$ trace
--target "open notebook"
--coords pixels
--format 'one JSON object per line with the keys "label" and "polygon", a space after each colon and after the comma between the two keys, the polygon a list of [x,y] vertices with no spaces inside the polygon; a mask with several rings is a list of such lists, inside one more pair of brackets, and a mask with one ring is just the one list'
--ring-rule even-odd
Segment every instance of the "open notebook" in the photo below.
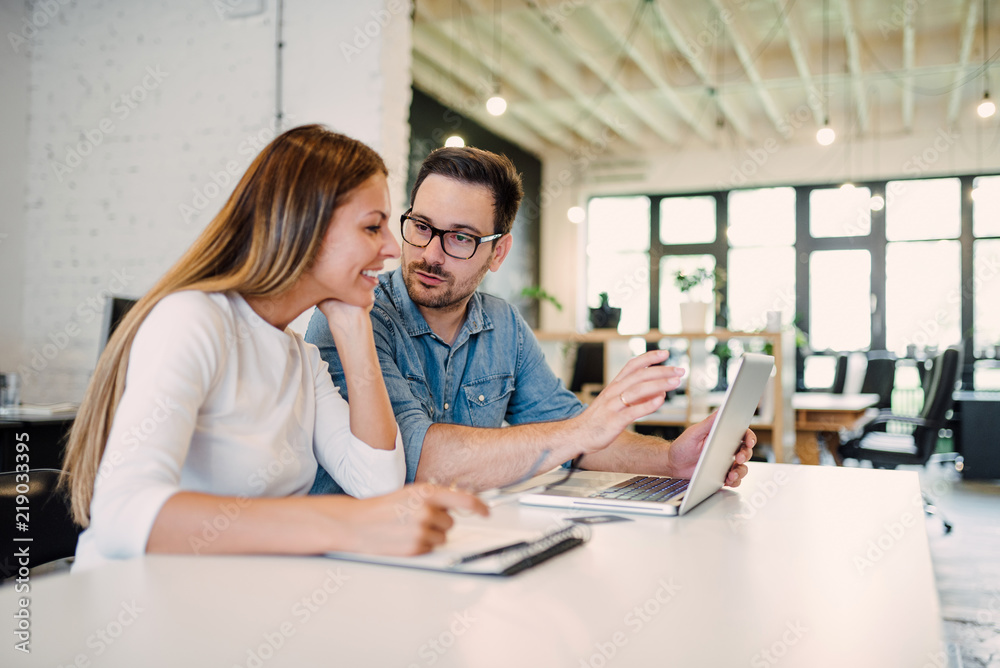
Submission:
{"label": "open notebook", "polygon": [[410,557],[392,557],[342,552],[327,553],[328,557],[352,561],[458,573],[509,576],[531,567],[586,542],[590,536],[589,527],[561,522],[551,523],[545,528],[499,528],[491,525],[489,521],[476,518],[457,518],[456,523],[448,533],[447,542],[429,553]]}

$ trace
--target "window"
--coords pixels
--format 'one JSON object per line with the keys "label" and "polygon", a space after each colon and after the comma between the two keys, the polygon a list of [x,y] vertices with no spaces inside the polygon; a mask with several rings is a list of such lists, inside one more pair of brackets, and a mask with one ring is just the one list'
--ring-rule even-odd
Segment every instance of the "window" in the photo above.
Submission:
{"label": "window", "polygon": [[908,345],[914,345],[919,349],[929,346],[946,347],[960,341],[961,267],[960,246],[959,241],[934,241],[889,243],[886,250],[886,348],[900,354],[905,354]]}
{"label": "window", "polygon": [[974,348],[984,351],[1000,345],[1000,239],[985,239],[974,241],[973,280],[972,285],[974,296]]}
{"label": "window", "polygon": [[660,242],[665,245],[710,243],[716,241],[716,198],[711,196],[701,196],[697,197],[671,197],[662,199],[660,203]]}
{"label": "window", "polygon": [[886,237],[889,241],[958,238],[961,228],[960,180],[956,178],[940,179],[889,182],[887,186],[886,209]]}
{"label": "window", "polygon": [[1000,236],[1000,176],[992,177],[979,177],[973,180],[974,188],[972,192],[974,221],[973,230],[975,236],[979,237]]}
{"label": "window", "polygon": [[810,191],[810,235],[815,238],[822,238],[856,236],[867,236],[871,229],[871,192],[868,187],[850,187],[818,189]]}
{"label": "window", "polygon": [[600,304],[600,292],[608,292],[610,306],[623,309],[618,331],[622,333],[643,333],[649,330],[649,306],[650,302],[649,279],[650,202],[648,197],[609,197],[592,199],[588,206],[587,285],[587,304],[593,308]]}
{"label": "window", "polygon": [[810,287],[810,346],[815,350],[833,350],[837,351],[860,350],[868,348],[871,342],[871,254],[866,250],[814,251],[810,257],[809,275]]}
{"label": "window", "polygon": [[[681,255],[679,256],[663,256],[660,261],[660,313],[659,329],[664,332],[682,332],[679,304],[684,301],[690,300],[714,303],[714,285],[702,285],[692,290],[688,297],[682,296],[675,283],[674,277],[677,271],[683,271],[686,275],[701,267],[713,273],[717,264],[713,255]],[[710,309],[712,320],[714,325],[714,309]]]}
{"label": "window", "polygon": [[792,245],[795,241],[795,191],[791,187],[735,191],[729,195],[729,218],[728,237],[730,245],[734,247],[773,245]]}
{"label": "window", "polygon": [[729,199],[730,224],[728,229],[729,249],[727,263],[727,298],[730,328],[746,331],[752,331],[764,328],[767,311],[781,311],[784,325],[791,324],[796,310],[795,288],[795,250],[792,245],[795,240],[795,191],[791,188],[770,188],[732,192]]}

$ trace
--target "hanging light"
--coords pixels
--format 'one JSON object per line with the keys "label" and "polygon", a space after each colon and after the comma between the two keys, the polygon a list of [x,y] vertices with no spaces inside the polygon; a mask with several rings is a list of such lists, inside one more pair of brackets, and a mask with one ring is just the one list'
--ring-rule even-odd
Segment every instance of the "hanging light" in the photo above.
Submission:
{"label": "hanging light", "polygon": [[874,195],[870,198],[869,202],[871,210],[876,211],[880,211],[884,208],[885,204],[884,198],[880,195]]}
{"label": "hanging light", "polygon": [[496,94],[488,99],[486,103],[486,108],[489,113],[494,116],[500,116],[506,111],[507,103],[505,99],[498,94]]}
{"label": "hanging light", "polygon": [[567,212],[567,217],[571,223],[578,224],[584,222],[586,215],[584,208],[580,206],[571,206]]}
{"label": "hanging light", "polygon": [[464,140],[461,136],[457,135],[452,135],[447,138],[445,142],[446,147],[460,148],[465,146]]}
{"label": "hanging light", "polygon": [[980,117],[984,119],[992,117],[996,112],[996,105],[989,97],[988,87],[989,81],[988,61],[984,60],[988,57],[989,52],[988,35],[988,0],[983,0],[983,20],[982,24],[984,63],[983,70],[983,78],[984,88],[983,99],[977,107],[977,112]]}
{"label": "hanging light", "polygon": [[978,115],[982,118],[991,118],[996,112],[996,105],[989,97],[989,93],[985,92],[982,100],[977,108]]}
{"label": "hanging light", "polygon": [[828,146],[835,142],[836,136],[835,132],[828,124],[828,120],[824,122],[823,127],[818,130],[816,134],[816,139],[819,144],[823,146]]}

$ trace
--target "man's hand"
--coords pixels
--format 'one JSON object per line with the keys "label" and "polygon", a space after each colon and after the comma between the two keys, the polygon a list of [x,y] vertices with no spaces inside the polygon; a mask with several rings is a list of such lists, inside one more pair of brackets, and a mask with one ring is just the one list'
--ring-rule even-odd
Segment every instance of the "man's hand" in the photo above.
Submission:
{"label": "man's hand", "polygon": [[[709,417],[685,430],[671,445],[667,453],[671,477],[691,478],[717,414],[713,412]],[[757,441],[756,435],[749,428],[744,436],[733,465],[727,476],[725,485],[736,488],[748,471],[745,463],[750,460],[753,448]]]}
{"label": "man's hand", "polygon": [[616,377],[594,400],[583,413],[573,419],[581,430],[576,441],[583,446],[584,455],[600,451],[612,443],[630,425],[638,419],[655,411],[664,403],[666,392],[677,388],[684,373],[683,369],[660,365],[670,355],[668,350],[657,350],[640,355],[630,360]]}

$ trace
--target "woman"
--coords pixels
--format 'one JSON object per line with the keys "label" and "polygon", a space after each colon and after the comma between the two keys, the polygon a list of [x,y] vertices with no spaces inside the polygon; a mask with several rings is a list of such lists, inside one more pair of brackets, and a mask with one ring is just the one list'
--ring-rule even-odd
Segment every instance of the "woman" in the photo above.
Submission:
{"label": "woman", "polygon": [[[485,506],[468,494],[426,486],[402,489],[405,467],[400,438],[378,365],[368,313],[383,260],[400,255],[388,226],[390,204],[384,163],[373,150],[356,141],[315,125],[296,128],[279,136],[256,157],[222,210],[175,265],[126,315],[101,357],[71,432],[64,467],[76,521],[86,529],[78,542],[75,570],[144,553],[320,553],[337,550],[398,554],[418,554],[442,542],[451,522],[447,509],[462,508],[485,514]],[[316,348],[285,327],[313,305],[324,311],[344,361],[350,406],[340,397]],[[354,497],[306,497],[320,461]]]}

